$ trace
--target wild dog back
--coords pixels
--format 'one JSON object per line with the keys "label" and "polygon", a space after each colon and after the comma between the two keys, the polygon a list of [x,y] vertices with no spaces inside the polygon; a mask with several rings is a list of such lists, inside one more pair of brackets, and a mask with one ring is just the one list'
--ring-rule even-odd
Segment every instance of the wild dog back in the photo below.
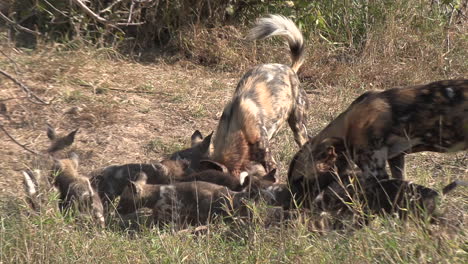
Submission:
{"label": "wild dog back", "polygon": [[237,178],[251,160],[263,165],[270,172],[275,166],[275,162],[270,154],[269,142],[276,133],[287,121],[293,132],[298,145],[305,143],[307,139],[307,133],[305,127],[305,117],[308,104],[305,92],[300,88],[297,73],[304,60],[304,44],[302,34],[292,21],[284,17],[272,14],[269,18],[261,18],[247,37],[252,40],[265,38],[277,35],[283,36],[288,40],[291,56],[293,61],[291,67],[279,64],[265,64],[257,66],[247,72],[238,83],[232,99],[225,107],[216,131],[216,136],[214,140],[214,150],[211,158],[215,161],[225,165],[234,176]]}
{"label": "wild dog back", "polygon": [[[385,167],[386,161],[389,160],[394,176],[402,179],[404,154],[422,151],[448,152],[468,149],[468,80],[446,80],[423,85],[391,89],[380,92],[367,92],[355,100],[351,105],[316,136],[311,139],[298,153],[293,160],[290,167],[290,181],[301,178],[305,173],[310,180],[314,180],[318,174],[312,171],[318,155],[324,155],[324,160],[330,151],[325,148],[321,148],[323,142],[332,138],[336,141],[336,145],[327,146],[335,151],[341,159],[348,159],[355,162],[362,170],[366,178],[388,179]],[[301,167],[311,168],[307,174]],[[342,170],[347,170],[345,165]]]}
{"label": "wild dog back", "polygon": [[139,179],[126,187],[121,197],[118,207],[118,212],[122,214],[132,213],[137,209],[141,207],[153,208],[153,212],[156,222],[163,223],[171,222],[183,225],[205,223],[215,215],[228,215],[227,211],[236,210],[245,211],[242,200],[248,197],[248,193],[237,192],[231,191],[225,187],[215,184],[201,181],[176,183],[168,185],[156,185],[146,184],[145,174],[140,174]]}
{"label": "wild dog back", "polygon": [[120,165],[113,165],[105,168],[101,171],[97,172],[92,176],[91,180],[93,184],[98,190],[101,197],[106,203],[113,200],[121,194],[129,181],[135,181],[140,173],[146,173],[148,183],[153,184],[170,184],[170,183],[183,180],[185,176],[192,172],[187,161],[183,160],[165,160],[160,162],[148,164],[140,163],[135,163]]}

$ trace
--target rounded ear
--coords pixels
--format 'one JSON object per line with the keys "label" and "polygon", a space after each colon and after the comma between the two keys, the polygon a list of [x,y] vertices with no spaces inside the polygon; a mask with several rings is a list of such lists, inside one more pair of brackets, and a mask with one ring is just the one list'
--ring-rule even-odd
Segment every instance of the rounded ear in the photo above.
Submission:
{"label": "rounded ear", "polygon": [[264,176],[263,175],[262,179],[268,181],[275,183],[277,182],[275,181],[277,181],[275,176],[277,169],[275,169],[277,168],[273,169]]}
{"label": "rounded ear", "polygon": [[197,130],[192,134],[191,139],[191,143],[192,147],[197,144],[201,142],[202,142],[203,138],[203,136],[199,130]]}
{"label": "rounded ear", "polygon": [[69,158],[73,163],[75,167],[75,169],[77,169],[79,165],[79,158],[77,154],[73,152],[72,152],[69,154]]}
{"label": "rounded ear", "polygon": [[199,167],[200,171],[212,169],[212,170],[216,170],[220,171],[224,173],[228,173],[228,170],[226,166],[220,163],[214,161],[208,160],[202,160],[200,161],[200,165]]}
{"label": "rounded ear", "polygon": [[55,140],[57,136],[56,133],[55,129],[49,124],[47,122],[46,126],[47,124],[47,137],[51,140]]}
{"label": "rounded ear", "polygon": [[207,136],[206,136],[200,144],[199,147],[200,153],[205,154],[209,153],[211,141],[213,133],[213,131]]}

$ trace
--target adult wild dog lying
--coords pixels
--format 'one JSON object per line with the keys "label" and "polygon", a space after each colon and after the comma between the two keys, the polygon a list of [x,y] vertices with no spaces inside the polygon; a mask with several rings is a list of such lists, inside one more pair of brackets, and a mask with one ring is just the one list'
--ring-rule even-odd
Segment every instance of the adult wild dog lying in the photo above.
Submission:
{"label": "adult wild dog lying", "polygon": [[279,64],[265,64],[257,66],[247,72],[242,78],[238,84],[231,101],[225,107],[216,131],[214,143],[214,148],[211,159],[225,165],[235,177],[239,177],[240,172],[244,170],[249,161],[255,161],[261,164],[269,171],[276,165],[270,154],[269,141],[283,125],[287,121],[293,132],[296,143],[300,146],[306,142],[307,138],[305,120],[308,103],[304,90],[300,88],[297,73],[304,60],[304,44],[302,34],[296,26],[290,19],[277,15],[271,15],[266,18],[259,19],[256,25],[250,32],[247,38],[253,40],[266,38],[277,35],[285,37],[288,42],[292,59],[291,67]]}
{"label": "adult wild dog lying", "polygon": [[103,206],[97,192],[94,191],[88,178],[80,175],[77,170],[78,168],[78,157],[75,153],[71,153],[70,158],[60,159],[55,159],[52,169],[52,176],[54,179],[53,184],[58,189],[60,194],[59,209],[62,211],[68,210],[74,203],[82,213],[90,213],[94,219],[98,222],[101,227],[104,227]]}
{"label": "adult wild dog lying", "polygon": [[144,172],[140,173],[136,182],[131,182],[124,190],[121,196],[117,209],[120,214],[127,214],[132,213],[141,207],[152,208],[155,222],[160,223],[166,223],[170,222],[183,225],[188,224],[202,224],[207,222],[214,216],[219,215],[224,216],[229,215],[235,211],[242,215],[247,209],[244,203],[244,199],[248,198],[249,194],[245,192],[235,192],[230,190],[226,187],[211,183],[201,181],[176,183],[168,185],[158,185],[146,184],[147,177]]}
{"label": "adult wild dog lying", "polygon": [[385,169],[387,159],[395,178],[402,178],[404,157],[405,154],[422,151],[449,152],[464,150],[468,149],[468,80],[446,80],[423,85],[391,89],[380,92],[367,92],[359,97],[342,113],[317,135],[309,140],[294,157],[289,168],[288,179],[292,187],[305,179],[311,188],[318,191],[330,182],[329,171],[334,168],[341,174],[348,169],[349,164],[348,160],[354,161],[363,172],[364,177],[368,179],[387,179],[388,175]]}

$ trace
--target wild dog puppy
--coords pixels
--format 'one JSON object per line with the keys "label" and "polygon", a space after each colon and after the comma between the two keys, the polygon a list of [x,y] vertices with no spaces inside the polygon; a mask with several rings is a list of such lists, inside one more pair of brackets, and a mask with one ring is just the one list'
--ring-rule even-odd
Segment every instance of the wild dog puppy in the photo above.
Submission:
{"label": "wild dog puppy", "polygon": [[304,41],[301,33],[294,23],[289,19],[278,15],[271,15],[266,18],[259,19],[256,25],[246,37],[251,40],[262,39],[278,35],[287,38],[292,59],[291,67],[279,64],[265,64],[257,66],[247,72],[242,78],[238,84],[231,101],[225,107],[217,128],[214,141],[212,160],[225,165],[232,174],[238,178],[240,173],[245,170],[246,165],[251,161],[259,162],[269,171],[275,167],[275,162],[270,154],[269,141],[283,125],[287,121],[293,132],[296,143],[300,146],[306,142],[307,134],[305,126],[308,103],[305,91],[299,87],[299,81],[297,73],[304,60]]}
{"label": "wild dog puppy", "polygon": [[78,157],[75,153],[71,153],[69,158],[63,159],[55,159],[52,169],[52,176],[54,179],[53,184],[59,191],[60,195],[59,208],[62,212],[67,210],[74,204],[76,204],[80,212],[85,213],[89,213],[93,216],[100,226],[104,227],[103,205],[97,192],[94,191],[88,178],[81,176],[78,172]]}
{"label": "wild dog puppy", "polygon": [[[328,212],[341,217],[348,215],[359,215],[364,218],[362,222],[367,224],[370,220],[372,215],[398,215],[401,219],[406,219],[410,213],[421,218],[425,216],[433,217],[436,210],[438,193],[436,190],[420,185],[399,179],[390,179],[371,181],[362,178],[361,173],[355,173],[344,178],[339,182],[334,182],[321,192],[314,200],[314,207],[319,210]],[[448,193],[460,185],[468,186],[467,182],[456,180],[443,188],[442,193],[444,195]]]}
{"label": "wild dog puppy", "polygon": [[56,152],[60,150],[62,150],[69,146],[73,144],[75,137],[75,136],[79,129],[77,129],[69,133],[68,135],[60,137],[58,136],[56,131],[54,127],[53,127],[49,124],[47,124],[47,136],[51,142],[51,144],[47,151],[50,155],[52,155]]}
{"label": "wild dog puppy", "polygon": [[191,135],[191,147],[174,153],[170,155],[169,160],[184,160],[189,162],[189,168],[195,171],[200,171],[200,161],[208,159],[210,151],[210,147],[211,143],[212,133],[205,137],[204,138],[202,134],[198,129]]}
{"label": "wild dog puppy", "polygon": [[184,180],[185,176],[193,173],[189,166],[189,161],[183,160],[164,160],[158,163],[147,164],[137,163],[121,165],[114,165],[106,167],[101,171],[96,173],[91,178],[92,185],[97,189],[101,198],[107,207],[108,202],[112,201],[117,197],[121,195],[126,185],[131,181],[135,181],[140,173],[146,173],[148,184],[167,184]]}
{"label": "wild dog puppy", "polygon": [[326,176],[329,170],[336,167],[340,174],[348,168],[349,164],[348,159],[354,162],[363,172],[364,178],[381,180],[389,178],[385,168],[387,159],[395,178],[402,179],[404,154],[422,151],[449,152],[464,150],[468,149],[468,80],[446,80],[423,85],[391,89],[380,92],[367,92],[359,97],[342,113],[317,135],[309,140],[294,157],[289,168],[288,179],[290,183],[307,181],[314,189],[318,189],[332,180]]}
{"label": "wild dog puppy", "polygon": [[131,182],[124,190],[120,199],[117,209],[120,214],[127,214],[135,212],[139,208],[144,207],[152,209],[156,223],[166,223],[170,222],[183,225],[188,224],[202,224],[206,223],[216,215],[224,216],[229,215],[234,211],[243,215],[247,209],[244,204],[244,199],[248,198],[249,194],[244,192],[235,192],[230,190],[226,187],[211,183],[201,181],[176,183],[168,185],[159,185],[146,184],[147,177],[144,172],[140,173],[136,182]]}

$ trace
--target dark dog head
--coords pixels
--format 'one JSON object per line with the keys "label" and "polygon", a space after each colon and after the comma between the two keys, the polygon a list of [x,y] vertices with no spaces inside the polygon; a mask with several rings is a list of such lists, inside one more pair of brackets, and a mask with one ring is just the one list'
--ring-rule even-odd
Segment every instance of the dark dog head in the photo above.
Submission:
{"label": "dark dog head", "polygon": [[189,161],[191,170],[199,171],[200,161],[208,158],[210,153],[211,140],[213,132],[204,138],[200,131],[196,130],[191,137],[191,147],[174,153],[168,158],[171,160],[185,160]]}

